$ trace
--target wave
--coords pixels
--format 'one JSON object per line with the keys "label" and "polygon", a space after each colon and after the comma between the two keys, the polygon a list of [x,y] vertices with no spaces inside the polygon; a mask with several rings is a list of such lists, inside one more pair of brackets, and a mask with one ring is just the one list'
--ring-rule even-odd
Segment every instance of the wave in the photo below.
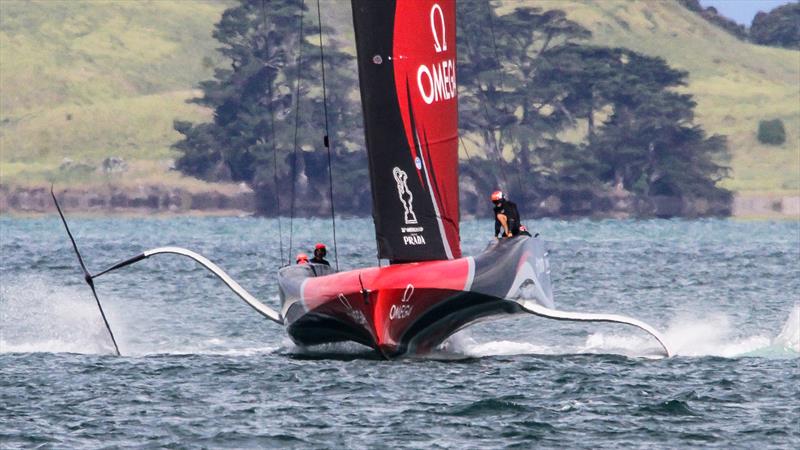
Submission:
{"label": "wave", "polygon": [[113,353],[114,349],[96,306],[87,295],[87,291],[73,286],[62,286],[39,277],[25,277],[0,287],[0,320],[2,320],[2,336],[0,336],[0,353],[42,352],[99,354]]}
{"label": "wave", "polygon": [[[707,356],[734,357],[769,346],[771,341],[768,336],[758,335],[743,337],[736,337],[735,330],[728,316],[723,314],[714,314],[703,317],[695,314],[682,314],[672,319],[663,334],[666,341],[676,356],[684,356],[695,357]],[[646,336],[638,335],[593,333],[587,338],[585,348],[586,352],[600,352],[611,349],[624,354],[633,354],[644,351],[653,344]]]}
{"label": "wave", "polygon": [[[715,356],[729,358],[743,357],[794,358],[800,357],[800,304],[795,304],[775,338],[760,334],[745,336],[737,336],[737,330],[727,315],[721,314],[702,316],[697,314],[676,316],[664,332],[665,339],[677,356],[690,357]],[[546,355],[561,354],[621,354],[626,356],[656,358],[662,355],[658,346],[648,336],[637,333],[607,333],[597,332],[589,334],[584,343],[577,346],[551,345],[528,342],[518,342],[505,340],[477,342],[467,330],[455,335],[443,346],[443,350],[474,357],[538,354]]]}
{"label": "wave", "polygon": [[780,347],[786,350],[793,351],[796,353],[800,352],[800,303],[794,304],[794,306],[789,316],[780,333],[773,341],[773,346]]}
{"label": "wave", "polygon": [[[64,353],[87,354],[114,354],[114,348],[90,291],[84,286],[63,286],[46,277],[28,276],[17,279],[0,287],[0,353]],[[245,356],[276,353],[287,345],[263,344],[204,337],[178,338],[166,336],[156,342],[131,342],[126,320],[132,320],[129,315],[112,302],[104,302],[103,306],[108,316],[124,356],[175,355],[198,355]]]}
{"label": "wave", "polygon": [[[16,279],[11,283],[4,283],[0,288],[0,353],[33,353],[37,352],[95,354],[113,354],[113,346],[91,296],[84,286],[64,286],[48,278],[31,276]],[[762,334],[738,336],[736,325],[724,314],[701,315],[689,313],[674,317],[663,334],[677,356],[691,357],[714,356],[732,358],[737,357],[800,358],[800,302],[793,306],[783,325],[774,337]],[[601,354],[620,354],[633,357],[661,357],[659,347],[648,336],[627,330],[613,333],[597,332],[589,334],[581,345],[554,345],[550,342],[520,342],[508,340],[476,341],[467,329],[451,337],[432,357],[438,359],[452,359],[533,354],[547,355],[588,353]],[[196,354],[238,356],[277,353],[310,358],[339,355],[343,358],[363,357],[372,351],[358,344],[336,344],[306,348],[296,347],[286,338],[279,344],[263,344],[212,338],[164,340],[158,343],[125,342],[126,331],[125,312],[114,309],[114,304],[104,305],[125,356],[142,356],[158,354],[183,355]]]}
{"label": "wave", "polygon": [[549,354],[554,353],[554,348],[545,345],[541,345],[527,342],[518,342],[506,340],[483,342],[478,342],[472,335],[471,330],[463,330],[450,337],[437,351],[433,356],[437,358],[444,357],[448,354],[459,355],[466,357],[507,356],[531,354]]}

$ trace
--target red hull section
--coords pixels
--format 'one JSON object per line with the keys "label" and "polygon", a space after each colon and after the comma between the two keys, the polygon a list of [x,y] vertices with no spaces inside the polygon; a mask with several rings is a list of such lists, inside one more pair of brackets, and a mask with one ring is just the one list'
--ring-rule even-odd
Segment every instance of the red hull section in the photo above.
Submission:
{"label": "red hull section", "polygon": [[[373,347],[386,357],[427,353],[464,326],[492,316],[521,312],[519,305],[512,299],[526,282],[536,280],[549,296],[549,271],[541,242],[527,237],[520,237],[497,243],[480,256],[452,260],[399,264],[380,268],[376,267],[331,274],[328,267],[304,265],[287,267],[280,272],[279,279],[287,330],[294,341],[302,346],[349,340]],[[540,303],[552,304],[551,299],[544,298]]]}

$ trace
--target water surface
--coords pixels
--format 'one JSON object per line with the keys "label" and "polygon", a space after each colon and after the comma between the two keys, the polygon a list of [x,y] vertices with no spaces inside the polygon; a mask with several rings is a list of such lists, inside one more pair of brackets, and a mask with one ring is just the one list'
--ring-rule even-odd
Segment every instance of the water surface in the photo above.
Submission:
{"label": "water surface", "polygon": [[[624,326],[564,323],[528,316],[479,325],[457,335],[432,358],[382,361],[366,348],[353,344],[304,349],[294,346],[280,327],[262,318],[195,263],[175,256],[158,256],[97,280],[97,288],[124,356],[116,357],[93,300],[57,219],[0,219],[0,446],[11,447],[177,446],[182,447],[533,447],[666,447],[693,446],[797,448],[800,444],[800,226],[797,222],[675,221],[542,221],[529,223],[549,241],[556,305],[565,310],[626,313],[662,329],[678,357],[658,358],[658,346],[645,334]],[[152,247],[175,245],[198,251],[219,264],[257,297],[277,308],[276,267],[289,258],[287,221],[247,218],[164,218],[160,219],[71,219],[73,231],[92,271]],[[348,269],[376,264],[371,221],[347,218],[336,223],[340,268]],[[329,221],[295,220],[292,253],[310,250],[316,241],[332,242]],[[485,246],[493,226],[484,220],[464,222],[461,242],[466,254],[476,254]]]}

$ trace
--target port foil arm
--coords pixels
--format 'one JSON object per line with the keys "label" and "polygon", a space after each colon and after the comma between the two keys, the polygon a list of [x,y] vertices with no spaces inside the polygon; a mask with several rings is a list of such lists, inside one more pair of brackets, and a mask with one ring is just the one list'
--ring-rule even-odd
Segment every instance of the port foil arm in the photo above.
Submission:
{"label": "port foil arm", "polygon": [[668,345],[665,339],[656,329],[644,322],[630,317],[615,314],[572,312],[562,311],[545,307],[540,305],[534,300],[529,300],[519,299],[514,301],[521,305],[524,310],[535,315],[556,320],[594,322],[604,322],[625,324],[640,328],[652,336],[662,347],[667,357],[673,356],[674,354]]}
{"label": "port foil arm", "polygon": [[263,316],[276,323],[283,324],[283,318],[278,312],[263,303],[257,299],[240,285],[223,270],[204,256],[190,250],[178,247],[159,247],[147,251],[128,259],[115,264],[93,276],[92,278],[96,278],[100,276],[158,254],[173,254],[187,257],[195,261],[211,272],[246,303]]}

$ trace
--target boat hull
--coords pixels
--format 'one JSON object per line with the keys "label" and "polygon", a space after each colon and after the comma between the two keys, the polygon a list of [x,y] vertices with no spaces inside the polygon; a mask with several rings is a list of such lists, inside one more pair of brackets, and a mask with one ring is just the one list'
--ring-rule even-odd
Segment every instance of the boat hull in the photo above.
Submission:
{"label": "boat hull", "polygon": [[458,330],[476,322],[524,312],[516,298],[534,299],[544,306],[552,307],[549,268],[543,243],[538,239],[524,236],[494,242],[479,256],[450,260],[400,264],[334,273],[327,267],[315,265],[288,266],[278,273],[283,317],[288,334],[296,344],[306,346],[345,341],[354,341],[373,348],[386,358],[430,352]]}

